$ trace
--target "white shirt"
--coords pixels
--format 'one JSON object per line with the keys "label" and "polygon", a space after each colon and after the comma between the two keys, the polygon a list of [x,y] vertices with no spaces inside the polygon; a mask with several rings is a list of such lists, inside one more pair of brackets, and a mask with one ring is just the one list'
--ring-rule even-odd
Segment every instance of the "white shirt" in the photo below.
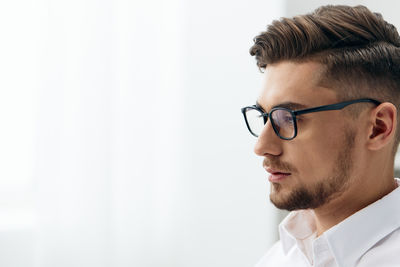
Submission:
{"label": "white shirt", "polygon": [[[352,215],[323,233],[317,238],[314,214],[312,210],[300,210],[291,212],[279,225],[279,232],[280,238],[259,262],[256,267],[307,267],[311,266],[322,267],[400,267],[400,186],[387,195]],[[400,179],[395,178],[396,182],[400,185]]]}

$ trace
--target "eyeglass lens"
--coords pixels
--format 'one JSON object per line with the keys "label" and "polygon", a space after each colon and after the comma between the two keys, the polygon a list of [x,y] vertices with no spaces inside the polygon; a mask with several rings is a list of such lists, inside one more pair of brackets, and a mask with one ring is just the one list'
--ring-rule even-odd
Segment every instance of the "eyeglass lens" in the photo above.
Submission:
{"label": "eyeglass lens", "polygon": [[279,110],[274,110],[271,114],[274,125],[276,129],[279,133],[279,135],[285,138],[289,138],[293,137],[295,132],[294,127],[294,123],[292,114],[288,111],[287,110],[277,109]]}
{"label": "eyeglass lens", "polygon": [[[295,130],[293,118],[292,114],[288,111],[283,109],[277,109],[270,112],[270,116],[273,122],[273,126],[280,136],[284,138],[291,138],[295,135]],[[259,136],[264,126],[264,119],[261,112],[255,109],[246,109],[246,115],[249,126],[251,132],[257,136]]]}
{"label": "eyeglass lens", "polygon": [[259,136],[264,126],[264,119],[261,112],[258,110],[250,108],[246,110],[246,118],[248,123],[249,129],[254,135]]}

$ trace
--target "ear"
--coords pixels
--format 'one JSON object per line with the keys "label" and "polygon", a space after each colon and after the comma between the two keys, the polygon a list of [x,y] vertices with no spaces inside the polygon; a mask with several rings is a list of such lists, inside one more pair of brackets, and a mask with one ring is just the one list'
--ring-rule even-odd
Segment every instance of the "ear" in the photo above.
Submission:
{"label": "ear", "polygon": [[397,122],[397,110],[395,106],[391,103],[386,102],[381,104],[370,112],[370,120],[372,123],[372,127],[368,128],[370,129],[368,141],[368,148],[372,150],[378,150],[382,148],[391,143],[391,141],[395,139],[395,135]]}

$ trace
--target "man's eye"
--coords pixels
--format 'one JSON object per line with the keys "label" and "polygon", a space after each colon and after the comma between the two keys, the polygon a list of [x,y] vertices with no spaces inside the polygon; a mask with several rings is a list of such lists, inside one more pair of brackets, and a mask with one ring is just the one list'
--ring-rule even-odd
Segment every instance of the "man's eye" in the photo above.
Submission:
{"label": "man's eye", "polygon": [[282,118],[282,122],[285,124],[293,124],[293,120],[292,116],[285,116],[283,117]]}
{"label": "man's eye", "polygon": [[291,122],[292,123],[293,122],[293,118],[291,116],[287,116],[284,118],[285,122]]}

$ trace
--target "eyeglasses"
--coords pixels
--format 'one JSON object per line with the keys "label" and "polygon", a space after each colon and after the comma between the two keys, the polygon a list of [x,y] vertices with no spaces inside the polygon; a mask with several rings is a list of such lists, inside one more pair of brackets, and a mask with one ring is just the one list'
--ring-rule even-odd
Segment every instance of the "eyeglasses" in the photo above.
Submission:
{"label": "eyeglasses", "polygon": [[357,103],[370,102],[376,105],[382,104],[378,101],[373,99],[356,99],[358,100],[347,101],[334,104],[304,109],[295,111],[284,107],[278,107],[271,109],[269,113],[262,110],[262,108],[256,105],[245,107],[241,109],[248,129],[253,136],[258,137],[263,129],[269,118],[274,131],[278,137],[284,140],[291,140],[297,136],[297,120],[296,116],[299,115],[316,112],[332,110],[340,110],[349,105]]}

